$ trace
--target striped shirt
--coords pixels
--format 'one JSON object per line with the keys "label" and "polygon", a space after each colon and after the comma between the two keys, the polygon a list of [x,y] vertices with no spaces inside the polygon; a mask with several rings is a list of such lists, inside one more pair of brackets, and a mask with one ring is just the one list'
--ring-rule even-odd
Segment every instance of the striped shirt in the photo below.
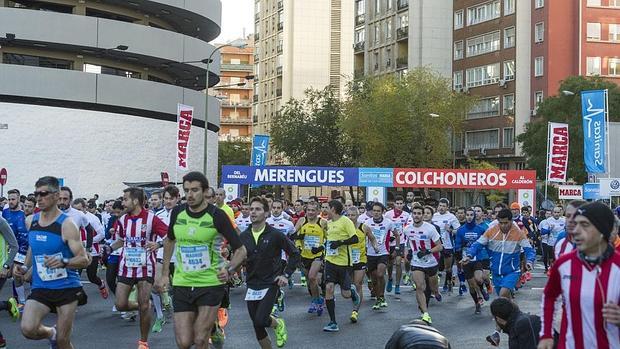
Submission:
{"label": "striped shirt", "polygon": [[167,234],[168,226],[158,218],[151,212],[143,209],[138,215],[134,216],[126,214],[121,217],[118,222],[117,233],[117,237],[124,240],[123,250],[121,254],[118,275],[123,277],[132,278],[138,278],[155,277],[155,272],[156,254],[146,252],[146,244],[150,241],[155,242],[158,236],[164,238]]}
{"label": "striped shirt", "polygon": [[406,226],[405,231],[406,240],[408,241],[409,247],[412,251],[412,256],[411,265],[417,267],[426,268],[430,268],[438,265],[437,259],[432,255],[427,255],[422,258],[417,257],[417,251],[430,250],[441,241],[441,236],[433,224],[423,221],[421,227],[416,227],[413,223]]}
{"label": "striped shirt", "polygon": [[570,252],[574,249],[574,245],[573,244],[568,238],[569,237],[565,237],[559,240],[558,240],[554,247],[554,251],[555,259],[557,259],[562,255]]}

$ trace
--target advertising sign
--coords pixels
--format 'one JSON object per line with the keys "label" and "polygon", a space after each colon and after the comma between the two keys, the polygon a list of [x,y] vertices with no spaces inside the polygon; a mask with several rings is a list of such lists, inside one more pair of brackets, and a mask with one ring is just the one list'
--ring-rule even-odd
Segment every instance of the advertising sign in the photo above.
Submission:
{"label": "advertising sign", "polygon": [[386,204],[387,196],[387,189],[384,187],[367,187],[366,190],[366,201],[370,201],[379,202],[385,205]]}
{"label": "advertising sign", "polygon": [[255,135],[253,139],[253,144],[251,160],[251,166],[265,166],[268,152],[270,137],[266,135]]}
{"label": "advertising sign", "polygon": [[176,161],[177,170],[186,171],[189,169],[188,163],[190,134],[193,117],[193,107],[180,104],[178,104],[177,125],[178,125],[177,134],[177,145],[176,150],[177,154]]}
{"label": "advertising sign", "polygon": [[620,178],[599,178],[600,190],[600,196],[603,198],[608,198],[612,196],[620,196]]}
{"label": "advertising sign", "polygon": [[566,182],[567,176],[567,169],[569,149],[569,137],[568,124],[560,123],[549,123],[548,128],[548,148],[547,171],[547,181],[552,182]]}
{"label": "advertising sign", "polygon": [[261,167],[239,166],[222,166],[222,183],[262,185],[288,185],[311,186],[357,186],[358,182],[358,168],[303,167],[273,166]]}
{"label": "advertising sign", "polygon": [[597,200],[601,199],[600,190],[600,184],[598,183],[585,183],[583,186],[583,199],[588,200]]}
{"label": "advertising sign", "polygon": [[591,91],[582,91],[581,94],[583,125],[584,153],[584,159],[586,172],[591,173],[606,173],[606,126],[606,115],[607,111],[606,104],[607,90],[593,90]]}
{"label": "advertising sign", "polygon": [[535,212],[535,206],[536,202],[535,197],[535,190],[533,189],[518,189],[517,192],[517,196],[518,200],[517,200],[521,207],[529,206],[532,207],[532,211]]}
{"label": "advertising sign", "polygon": [[583,186],[577,185],[560,185],[558,189],[559,197],[559,199],[564,200],[578,200],[583,199]]}
{"label": "advertising sign", "polygon": [[223,188],[225,191],[226,195],[225,202],[228,202],[237,199],[239,196],[239,185],[237,184],[223,184]]}
{"label": "advertising sign", "polygon": [[402,169],[394,168],[394,182],[393,187],[443,188],[464,189],[494,189],[501,190],[514,189],[535,188],[536,182],[536,172],[528,170],[518,171],[484,170],[450,169]]}
{"label": "advertising sign", "polygon": [[358,186],[364,186],[391,187],[393,182],[393,169],[389,168],[359,168],[359,177]]}

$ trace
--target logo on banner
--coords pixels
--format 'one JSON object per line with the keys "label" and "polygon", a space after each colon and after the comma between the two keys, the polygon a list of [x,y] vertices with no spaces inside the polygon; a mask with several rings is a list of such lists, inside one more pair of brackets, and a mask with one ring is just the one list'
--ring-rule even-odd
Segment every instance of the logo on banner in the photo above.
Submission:
{"label": "logo on banner", "polygon": [[584,159],[587,173],[606,173],[605,165],[606,155],[606,133],[605,129],[606,99],[606,91],[602,90],[595,91],[582,91],[582,110],[584,134]]}
{"label": "logo on banner", "polygon": [[266,163],[267,154],[268,150],[270,137],[265,135],[255,135],[254,140],[252,154],[252,166],[264,166]]}
{"label": "logo on banner", "polygon": [[179,104],[178,109],[177,122],[178,120],[177,141],[177,168],[180,170],[188,170],[188,162],[189,144],[193,114],[193,108],[191,107]]}
{"label": "logo on banner", "polygon": [[567,177],[567,169],[569,149],[569,135],[568,124],[553,123],[549,123],[549,137],[548,141],[549,153],[547,167],[548,165],[548,176],[547,180],[551,182],[565,182]]}
{"label": "logo on banner", "polygon": [[620,182],[617,180],[612,180],[610,184],[611,189],[616,190],[619,188],[620,188]]}
{"label": "logo on banner", "polygon": [[468,188],[481,189],[508,189],[531,188],[535,187],[535,171],[507,171],[485,170],[469,170],[453,169],[449,170],[435,169],[397,169],[394,169],[394,187],[415,187],[438,188],[457,188],[464,189]]}

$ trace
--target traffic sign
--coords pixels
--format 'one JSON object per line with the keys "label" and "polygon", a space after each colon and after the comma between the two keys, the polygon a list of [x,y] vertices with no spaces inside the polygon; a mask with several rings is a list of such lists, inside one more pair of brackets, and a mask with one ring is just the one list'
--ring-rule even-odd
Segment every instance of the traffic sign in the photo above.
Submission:
{"label": "traffic sign", "polygon": [[2,168],[1,170],[0,168],[0,185],[5,186],[7,182],[7,172],[6,168]]}

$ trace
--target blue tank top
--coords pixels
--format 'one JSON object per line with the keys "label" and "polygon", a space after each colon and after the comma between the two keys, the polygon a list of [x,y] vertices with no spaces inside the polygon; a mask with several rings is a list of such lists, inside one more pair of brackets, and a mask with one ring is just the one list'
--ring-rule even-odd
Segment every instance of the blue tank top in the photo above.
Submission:
{"label": "blue tank top", "polygon": [[71,258],[74,256],[69,247],[62,239],[62,223],[69,217],[63,213],[51,224],[44,227],[39,224],[40,213],[36,213],[33,217],[29,233],[29,244],[31,249],[33,270],[32,281],[32,288],[35,289],[41,288],[46,289],[61,289],[81,287],[81,284],[78,272],[74,269],[64,268],[51,269],[44,266],[44,256],[54,256],[58,258]]}

